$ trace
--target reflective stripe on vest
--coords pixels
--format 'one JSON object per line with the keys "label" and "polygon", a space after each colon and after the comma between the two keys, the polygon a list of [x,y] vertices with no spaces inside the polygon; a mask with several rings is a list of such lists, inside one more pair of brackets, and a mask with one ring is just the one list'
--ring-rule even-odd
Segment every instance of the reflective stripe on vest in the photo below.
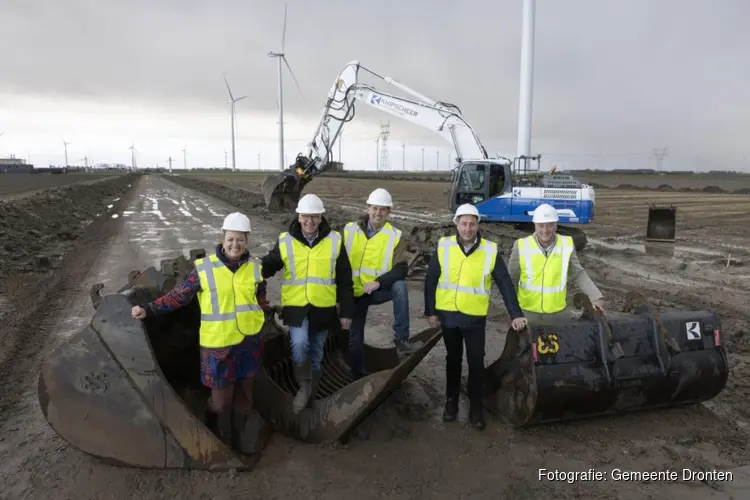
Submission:
{"label": "reflective stripe on vest", "polygon": [[262,281],[260,261],[252,259],[238,268],[233,274],[215,254],[206,258],[196,259],[195,264],[201,288],[197,295],[201,311],[200,345],[206,347],[224,347],[239,344],[246,335],[255,335],[261,331],[265,318],[261,307],[257,302],[256,292],[258,284]]}
{"label": "reflective stripe on vest", "polygon": [[319,307],[331,307],[336,305],[336,264],[341,248],[342,238],[339,232],[332,231],[311,248],[294,238],[291,234],[284,232],[279,237],[279,248],[284,266],[284,275],[281,287],[281,293],[282,305],[295,306],[304,306],[310,304]]}
{"label": "reflective stripe on vest", "polygon": [[400,241],[402,232],[394,227],[388,222],[372,237],[368,239],[366,234],[356,222],[349,222],[344,229],[345,246],[351,264],[355,298],[364,294],[363,284],[375,281],[376,278],[392,269],[393,255],[394,250]]}
{"label": "reflective stripe on vest", "polygon": [[525,310],[540,313],[556,313],[566,308],[566,302],[569,263],[574,247],[572,237],[557,234],[555,246],[547,257],[532,235],[518,240],[518,253],[521,272],[518,284],[518,297],[521,308]]}
{"label": "reflective stripe on vest", "polygon": [[498,252],[497,243],[481,239],[477,248],[468,257],[464,254],[455,236],[440,238],[438,245],[438,257],[441,268],[441,273],[436,293],[436,310],[459,312],[474,316],[486,316],[489,306],[492,276]]}

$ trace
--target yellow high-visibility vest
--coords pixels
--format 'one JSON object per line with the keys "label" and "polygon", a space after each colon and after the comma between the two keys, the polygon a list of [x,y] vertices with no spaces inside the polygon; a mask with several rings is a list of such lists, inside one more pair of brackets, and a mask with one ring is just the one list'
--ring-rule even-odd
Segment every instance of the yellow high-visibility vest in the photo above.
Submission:
{"label": "yellow high-visibility vest", "polygon": [[328,235],[311,248],[299,241],[287,232],[280,233],[278,243],[281,256],[284,266],[284,273],[281,288],[281,296],[282,306],[304,306],[310,304],[317,307],[332,307],[336,305],[337,297],[335,280],[336,276],[336,263],[342,247],[342,239],[341,234],[332,230]]}
{"label": "yellow high-visibility vest", "polygon": [[525,310],[538,313],[556,313],[566,308],[566,302],[569,262],[574,249],[574,245],[572,237],[557,234],[554,248],[548,257],[538,245],[533,235],[517,240],[520,269],[520,274],[517,293],[520,306]]}
{"label": "yellow high-visibility vest", "polygon": [[247,336],[258,334],[263,327],[265,316],[256,296],[257,288],[262,279],[260,262],[252,258],[233,273],[216,255],[195,259],[195,267],[198,273],[200,288],[197,296],[201,312],[201,320],[199,334],[199,342],[202,347],[219,348],[239,344]]}
{"label": "yellow high-visibility vest", "polygon": [[375,281],[376,278],[392,269],[393,259],[393,251],[400,241],[402,232],[387,222],[372,238],[368,239],[366,234],[356,222],[350,222],[343,229],[345,245],[352,269],[354,296],[359,297],[364,294],[363,284]]}
{"label": "yellow high-visibility vest", "polygon": [[441,268],[441,272],[436,293],[436,310],[459,312],[474,316],[486,316],[489,308],[492,275],[498,251],[497,244],[482,238],[477,248],[468,256],[464,255],[456,236],[441,238],[438,243],[438,258]]}

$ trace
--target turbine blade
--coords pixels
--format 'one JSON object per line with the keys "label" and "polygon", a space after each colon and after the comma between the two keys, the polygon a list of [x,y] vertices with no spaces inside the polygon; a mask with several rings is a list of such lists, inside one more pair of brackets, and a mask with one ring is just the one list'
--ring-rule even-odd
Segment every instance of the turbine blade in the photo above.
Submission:
{"label": "turbine blade", "polygon": [[285,56],[282,56],[283,60],[287,67],[298,89],[298,90],[303,98],[304,100],[304,95],[290,66]]}
{"label": "turbine blade", "polygon": [[224,74],[222,72],[222,76],[225,82],[230,98],[231,99],[233,100],[233,97],[227,80]]}
{"label": "turbine blade", "polygon": [[281,53],[283,54],[285,50],[285,37],[286,33],[287,17],[287,8],[288,6],[286,0],[285,3],[285,10],[283,28],[282,32]]}
{"label": "turbine blade", "polygon": [[243,96],[239,97],[236,100],[235,98],[235,102],[239,101],[246,98],[248,96]]}

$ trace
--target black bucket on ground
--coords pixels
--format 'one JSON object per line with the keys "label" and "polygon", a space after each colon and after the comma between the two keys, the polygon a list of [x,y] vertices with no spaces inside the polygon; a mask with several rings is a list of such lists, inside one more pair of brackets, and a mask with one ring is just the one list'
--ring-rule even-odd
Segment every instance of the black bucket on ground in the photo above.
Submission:
{"label": "black bucket on ground", "polygon": [[[720,341],[719,318],[712,311],[686,311],[657,313],[646,304],[641,304],[631,313],[609,314],[607,320],[612,336],[611,340],[598,320],[585,317],[555,324],[534,326],[520,333],[509,330],[502,356],[486,369],[484,406],[491,412],[516,427],[698,403],[710,400],[722,391],[727,381],[729,369],[726,352]],[[612,355],[612,342],[620,343],[624,356],[618,358]]]}
{"label": "black bucket on ground", "polygon": [[667,207],[661,207],[653,206],[649,207],[646,237],[646,241],[661,242],[674,242],[676,238],[676,207],[671,206]]}
{"label": "black bucket on ground", "polygon": [[38,386],[39,404],[50,426],[66,441],[83,451],[115,465],[162,469],[250,470],[254,467],[273,429],[298,439],[310,442],[342,440],[398,386],[441,337],[437,330],[431,329],[416,335],[427,344],[418,352],[400,361],[394,349],[366,348],[366,363],[371,375],[352,383],[344,360],[348,340],[342,331],[336,332],[327,340],[323,379],[312,407],[295,416],[290,412],[296,384],[290,370],[288,334],[273,319],[273,310],[268,310],[262,335],[264,343],[264,368],[255,380],[254,393],[256,411],[268,420],[257,428],[256,453],[250,456],[237,453],[224,444],[205,424],[209,390],[200,383],[200,363],[198,335],[201,314],[196,300],[184,308],[165,315],[140,321],[131,319],[132,304],[145,305],[183,281],[193,268],[193,260],[206,254],[203,250],[192,250],[189,259],[182,257],[161,261],[161,272],[152,267],[143,272],[131,271],[128,284],[114,294],[99,297],[100,284],[92,286],[92,301],[96,310],[90,324],[48,355],[42,366]]}

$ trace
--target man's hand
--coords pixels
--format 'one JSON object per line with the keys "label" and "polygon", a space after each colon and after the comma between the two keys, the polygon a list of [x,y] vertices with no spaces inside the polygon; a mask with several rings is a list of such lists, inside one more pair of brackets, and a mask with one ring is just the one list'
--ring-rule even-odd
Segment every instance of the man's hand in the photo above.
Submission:
{"label": "man's hand", "polygon": [[352,322],[352,319],[348,318],[340,318],[340,322],[342,330],[349,330]]}
{"label": "man's hand", "polygon": [[516,331],[521,331],[525,328],[527,327],[528,323],[527,318],[523,317],[513,319],[511,323],[512,329]]}
{"label": "man's hand", "polygon": [[604,313],[604,301],[603,299],[599,299],[592,302],[592,305],[594,309]]}
{"label": "man's hand", "polygon": [[440,326],[440,322],[438,316],[434,315],[432,316],[428,316],[428,322],[431,327],[435,328]]}
{"label": "man's hand", "polygon": [[377,280],[372,282],[368,282],[363,285],[364,293],[369,294],[380,288],[380,284]]}

